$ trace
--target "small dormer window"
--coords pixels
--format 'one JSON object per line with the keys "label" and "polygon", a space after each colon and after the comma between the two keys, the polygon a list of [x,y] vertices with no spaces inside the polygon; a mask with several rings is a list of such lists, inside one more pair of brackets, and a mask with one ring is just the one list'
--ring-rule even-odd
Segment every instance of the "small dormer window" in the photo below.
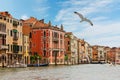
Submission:
{"label": "small dormer window", "polygon": [[0,16],[0,19],[2,19],[2,16]]}
{"label": "small dormer window", "polygon": [[12,23],[12,20],[10,20],[10,23]]}
{"label": "small dormer window", "polygon": [[13,26],[18,26],[18,22],[17,21],[13,21]]}
{"label": "small dormer window", "polygon": [[20,23],[20,26],[22,26],[22,23]]}
{"label": "small dormer window", "polygon": [[9,19],[7,19],[7,22],[9,22]]}
{"label": "small dormer window", "polygon": [[46,37],[46,32],[44,30],[44,37]]}
{"label": "small dormer window", "polygon": [[19,26],[19,21],[18,24]]}
{"label": "small dormer window", "polygon": [[30,24],[30,27],[32,27],[32,24]]}
{"label": "small dormer window", "polygon": [[4,17],[4,20],[6,20],[6,17]]}

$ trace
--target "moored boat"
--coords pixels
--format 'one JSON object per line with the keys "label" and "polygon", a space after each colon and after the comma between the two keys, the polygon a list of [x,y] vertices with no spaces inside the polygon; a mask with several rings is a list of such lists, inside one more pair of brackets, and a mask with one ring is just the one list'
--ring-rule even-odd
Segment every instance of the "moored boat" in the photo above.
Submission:
{"label": "moored boat", "polygon": [[27,67],[37,67],[48,66],[50,64],[46,63],[43,63],[45,64],[27,64]]}

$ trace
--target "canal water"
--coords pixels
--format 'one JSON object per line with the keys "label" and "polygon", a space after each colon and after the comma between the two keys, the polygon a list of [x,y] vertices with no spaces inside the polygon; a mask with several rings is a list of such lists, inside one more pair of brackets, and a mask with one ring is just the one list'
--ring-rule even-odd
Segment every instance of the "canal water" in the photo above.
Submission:
{"label": "canal water", "polygon": [[112,64],[112,66],[108,64],[83,64],[85,65],[81,65],[65,66],[57,66],[41,67],[36,67],[20,68],[0,68],[0,80],[120,80],[120,65],[113,66]]}

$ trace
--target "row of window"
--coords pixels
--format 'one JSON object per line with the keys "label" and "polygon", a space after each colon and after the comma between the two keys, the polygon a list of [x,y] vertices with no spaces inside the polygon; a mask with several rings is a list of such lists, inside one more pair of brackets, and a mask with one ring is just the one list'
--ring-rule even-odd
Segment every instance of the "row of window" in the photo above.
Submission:
{"label": "row of window", "polygon": [[6,56],[0,56],[0,63],[3,62],[5,62],[5,64],[7,60]]}
{"label": "row of window", "polygon": [[6,32],[6,24],[0,22],[0,31],[5,32]]}
{"label": "row of window", "polygon": [[[52,32],[52,36],[56,38],[59,38],[59,33],[57,32]],[[44,30],[43,36],[46,37],[49,35],[50,37],[50,31],[49,34],[45,31]],[[60,39],[64,38],[64,37],[61,33],[60,35]],[[36,34],[35,30],[33,33]],[[41,33],[42,35],[42,32]]]}
{"label": "row of window", "polygon": [[1,35],[0,38],[0,44],[5,45],[6,45],[6,35]]}
{"label": "row of window", "polygon": [[[56,61],[57,63],[61,63],[65,60],[61,59],[57,59]],[[52,59],[52,63],[55,63],[55,59]]]}
{"label": "row of window", "polygon": [[8,36],[12,36],[10,37],[15,36],[22,38],[22,32],[17,32],[17,30],[13,31],[14,30],[9,30],[8,28],[7,32]]}
{"label": "row of window", "polygon": [[10,52],[10,51],[14,53],[18,53],[19,51],[22,52],[22,46],[16,45],[12,45],[8,44],[8,52]]}
{"label": "row of window", "polygon": [[29,51],[29,46],[24,46],[24,49],[23,49],[25,53],[26,50]]}
{"label": "row of window", "polygon": [[22,23],[19,21],[7,18],[7,17],[0,16],[0,19],[6,21],[10,23],[18,23],[16,24],[22,26]]}
{"label": "row of window", "polygon": [[24,37],[24,43],[29,43],[29,38],[28,37]]}
{"label": "row of window", "polygon": [[[50,56],[50,53],[46,52],[46,50],[43,50],[43,54],[42,55],[43,57]],[[52,57],[55,57],[55,54],[57,58],[59,55],[58,53],[54,53],[53,52]],[[37,52],[34,52],[34,55],[37,55]],[[61,57],[63,54],[60,54]]]}

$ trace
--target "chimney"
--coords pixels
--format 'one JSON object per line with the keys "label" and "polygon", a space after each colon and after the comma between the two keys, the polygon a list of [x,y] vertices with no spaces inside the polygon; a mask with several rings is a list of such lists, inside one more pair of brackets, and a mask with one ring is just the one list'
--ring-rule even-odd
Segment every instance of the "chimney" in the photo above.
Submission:
{"label": "chimney", "polygon": [[63,25],[61,23],[61,30],[63,30]]}
{"label": "chimney", "polygon": [[51,27],[51,21],[49,21],[48,26],[49,27]]}
{"label": "chimney", "polygon": [[35,17],[31,16],[30,19],[34,19],[37,20]]}
{"label": "chimney", "polygon": [[8,11],[4,11],[6,12],[4,13],[8,15]]}
{"label": "chimney", "polygon": [[44,23],[44,19],[42,19],[38,21],[40,21],[40,22]]}

